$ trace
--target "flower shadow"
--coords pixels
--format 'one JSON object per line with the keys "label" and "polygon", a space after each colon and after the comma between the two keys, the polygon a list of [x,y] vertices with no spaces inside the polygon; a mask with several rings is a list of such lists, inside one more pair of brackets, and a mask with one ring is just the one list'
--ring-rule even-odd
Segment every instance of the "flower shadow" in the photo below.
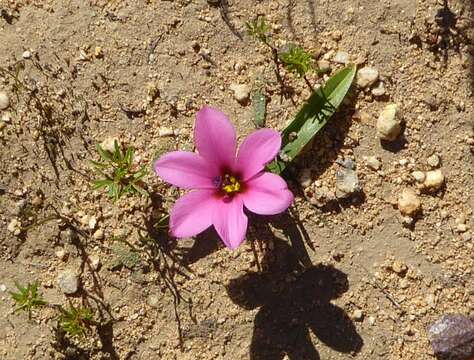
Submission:
{"label": "flower shadow", "polygon": [[321,264],[308,266],[303,266],[293,247],[281,239],[273,239],[274,249],[264,255],[261,272],[252,272],[231,281],[227,286],[227,291],[233,302],[248,310],[260,308],[255,318],[253,335],[250,346],[250,360],[282,360],[286,354],[290,360],[317,360],[321,358],[312,340],[311,333],[323,344],[338,352],[347,353],[357,353],[362,347],[363,341],[351,320],[344,310],[332,304],[331,301],[339,297],[349,289],[347,274],[331,266]]}

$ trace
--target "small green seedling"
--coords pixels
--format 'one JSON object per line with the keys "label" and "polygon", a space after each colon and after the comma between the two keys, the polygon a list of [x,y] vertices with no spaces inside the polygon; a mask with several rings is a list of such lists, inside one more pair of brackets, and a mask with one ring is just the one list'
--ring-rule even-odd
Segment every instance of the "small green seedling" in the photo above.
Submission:
{"label": "small green seedling", "polygon": [[103,178],[93,182],[93,186],[94,190],[102,188],[107,188],[109,197],[115,201],[125,194],[134,194],[138,193],[143,195],[148,196],[147,191],[142,188],[140,184],[143,177],[146,175],[147,171],[145,166],[140,167],[138,170],[134,170],[133,158],[134,152],[133,147],[129,147],[123,152],[120,148],[117,141],[114,141],[114,152],[103,149],[100,145],[97,145],[97,150],[100,156],[100,161],[91,161],[91,163],[97,171]]}
{"label": "small green seedling", "polygon": [[269,40],[270,27],[267,23],[265,18],[263,17],[258,17],[257,19],[250,21],[246,22],[247,31],[249,35],[253,37],[267,45],[269,45],[268,39]]}
{"label": "small green seedling", "polygon": [[84,337],[86,334],[86,332],[94,322],[92,311],[90,309],[81,307],[74,307],[71,303],[67,309],[63,308],[60,309],[61,313],[59,317],[59,326],[68,334],[73,337]]}
{"label": "small green seedling", "polygon": [[32,311],[35,308],[43,306],[47,304],[47,303],[42,297],[38,290],[39,285],[40,284],[36,281],[32,283],[28,283],[26,287],[16,282],[15,281],[15,285],[19,292],[10,292],[11,297],[12,297],[16,304],[15,312],[22,311],[27,311],[30,319],[31,319]]}
{"label": "small green seedling", "polygon": [[279,57],[282,63],[287,69],[289,71],[295,74],[300,77],[304,77],[308,71],[312,68],[312,56],[302,48],[294,44],[289,44],[288,50],[279,54]]}

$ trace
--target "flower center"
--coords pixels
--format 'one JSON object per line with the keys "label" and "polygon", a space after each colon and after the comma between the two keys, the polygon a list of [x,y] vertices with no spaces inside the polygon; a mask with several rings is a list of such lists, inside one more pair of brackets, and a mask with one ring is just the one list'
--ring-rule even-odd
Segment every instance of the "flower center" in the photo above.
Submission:
{"label": "flower center", "polygon": [[221,185],[221,190],[225,192],[227,194],[232,194],[240,191],[241,189],[241,185],[236,177],[233,176],[228,174],[225,174],[222,180]]}

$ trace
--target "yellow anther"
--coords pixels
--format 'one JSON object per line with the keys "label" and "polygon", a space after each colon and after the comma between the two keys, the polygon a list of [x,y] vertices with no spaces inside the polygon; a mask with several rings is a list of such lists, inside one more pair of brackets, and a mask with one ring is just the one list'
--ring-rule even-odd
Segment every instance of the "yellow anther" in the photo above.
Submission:
{"label": "yellow anther", "polygon": [[240,191],[241,187],[240,183],[238,181],[234,176],[228,175],[226,174],[224,177],[221,187],[221,188],[225,193],[230,194]]}

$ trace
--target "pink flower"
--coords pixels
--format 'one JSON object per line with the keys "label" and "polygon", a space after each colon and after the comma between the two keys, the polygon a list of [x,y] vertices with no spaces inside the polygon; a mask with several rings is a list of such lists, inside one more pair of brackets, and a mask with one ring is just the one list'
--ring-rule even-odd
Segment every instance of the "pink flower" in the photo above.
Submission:
{"label": "pink flower", "polygon": [[244,212],[244,207],[254,213],[265,215],[277,214],[286,210],[293,200],[293,195],[288,189],[286,183],[280,176],[264,171],[265,165],[275,158],[281,147],[281,136],[277,131],[269,129],[261,129],[247,136],[239,148],[237,154],[236,132],[226,115],[215,109],[205,106],[197,113],[194,133],[196,146],[198,153],[179,151],[169,152],[155,162],[155,172],[165,181],[181,188],[193,190],[182,197],[175,203],[170,215],[170,231],[173,236],[180,238],[193,236],[213,225],[227,248],[235,249],[244,241],[248,223],[248,219]]}

